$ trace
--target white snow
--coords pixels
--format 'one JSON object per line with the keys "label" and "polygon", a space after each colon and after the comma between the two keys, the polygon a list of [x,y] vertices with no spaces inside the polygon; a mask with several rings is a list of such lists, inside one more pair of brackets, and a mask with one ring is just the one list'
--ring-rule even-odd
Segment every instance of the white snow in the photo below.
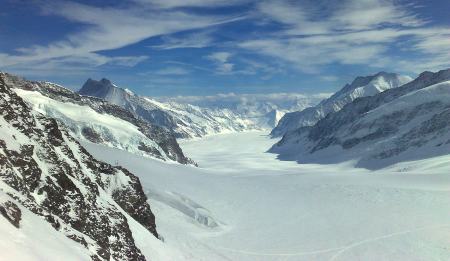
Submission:
{"label": "white snow", "polygon": [[88,106],[83,106],[69,102],[63,102],[49,98],[36,91],[29,91],[21,89],[13,89],[19,96],[31,105],[33,109],[49,117],[55,118],[64,123],[70,130],[73,136],[82,140],[87,140],[82,133],[83,128],[87,127],[93,129],[102,138],[103,142],[109,146],[129,151],[141,155],[148,155],[138,149],[140,143],[145,144],[150,147],[156,148],[161,155],[165,155],[162,149],[153,141],[149,139],[137,129],[138,127],[124,120],[118,118],[111,115],[98,113]]}
{"label": "white snow", "polygon": [[172,256],[156,257],[152,260],[363,260],[447,260],[450,255],[450,177],[447,172],[450,155],[416,162],[404,162],[383,170],[373,171],[352,168],[351,162],[335,165],[308,165],[278,161],[273,154],[265,153],[275,140],[267,138],[266,133],[256,131],[211,136],[201,139],[183,141],[181,145],[185,152],[200,164],[200,168],[175,164],[168,164],[115,149],[88,143],[83,145],[98,158],[110,162],[118,162],[140,177],[156,217],[158,230],[165,240],[161,247],[166,255],[172,249],[179,250]]}
{"label": "white snow", "polygon": [[[22,261],[49,260],[61,260],[74,261],[91,260],[89,254],[88,250],[81,245],[70,239],[60,232],[56,231],[51,225],[42,218],[31,212],[0,190],[0,203],[8,200],[13,202],[21,208],[22,218],[20,222],[20,228],[15,227],[7,221],[4,217],[0,215],[0,233],[1,237],[0,244],[0,261],[5,261],[18,260]],[[0,186],[4,187],[1,181]]]}
{"label": "white snow", "polygon": [[227,94],[220,94],[209,96],[189,96],[167,97],[157,97],[156,99],[169,104],[182,104],[186,105],[191,104],[203,108],[207,108],[211,110],[219,110],[230,111],[241,118],[249,120],[253,122],[261,128],[272,128],[276,126],[279,120],[286,112],[299,111],[309,107],[317,105],[321,100],[330,97],[331,93],[306,94],[294,93],[279,93],[257,94],[241,94],[229,93]]}
{"label": "white snow", "polygon": [[322,101],[317,106],[308,108],[302,111],[301,110],[287,114],[280,120],[278,125],[273,129],[271,134],[274,136],[282,136],[286,133],[305,126],[314,126],[320,119],[324,118],[327,114],[341,110],[346,104],[350,103],[356,99],[362,97],[372,96],[389,89],[396,88],[409,82],[413,79],[411,77],[381,72],[372,76],[358,77],[350,84],[345,85],[344,87],[329,98]]}

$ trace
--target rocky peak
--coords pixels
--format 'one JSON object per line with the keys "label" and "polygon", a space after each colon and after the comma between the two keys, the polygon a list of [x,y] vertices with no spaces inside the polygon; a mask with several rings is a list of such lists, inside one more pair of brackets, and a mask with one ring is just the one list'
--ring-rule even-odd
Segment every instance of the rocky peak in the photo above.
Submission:
{"label": "rocky peak", "polygon": [[[146,259],[136,244],[128,221],[134,219],[149,233],[158,236],[154,218],[138,178],[122,167],[115,167],[95,159],[70,135],[66,128],[53,119],[33,111],[5,82],[3,75],[0,76],[0,191],[6,193],[12,201],[16,202],[47,222],[56,230],[78,243],[89,251],[93,260],[142,260]],[[20,230],[21,216],[15,203],[0,204],[0,218],[5,218]]]}
{"label": "rocky peak", "polygon": [[113,93],[117,93],[120,89],[113,85],[109,79],[103,78],[99,81],[89,78],[78,92],[79,94],[84,95],[98,97],[102,98],[112,94]]}

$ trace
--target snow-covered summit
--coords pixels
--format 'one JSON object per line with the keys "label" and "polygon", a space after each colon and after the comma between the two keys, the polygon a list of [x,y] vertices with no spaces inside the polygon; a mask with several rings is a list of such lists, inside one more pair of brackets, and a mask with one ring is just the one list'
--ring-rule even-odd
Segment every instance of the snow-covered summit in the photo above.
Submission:
{"label": "snow-covered summit", "polygon": [[125,106],[126,102],[129,98],[129,96],[133,94],[125,89],[119,88],[115,85],[108,79],[104,78],[98,81],[89,78],[78,92],[81,95],[96,97],[99,97],[119,106]]}
{"label": "snow-covered summit", "polygon": [[128,110],[140,119],[167,129],[179,138],[184,138],[201,137],[210,134],[248,130],[258,128],[258,126],[251,121],[238,115],[227,109],[209,109],[187,104],[182,104],[174,102],[160,102],[152,98],[140,96],[113,84],[108,80],[104,79],[97,81],[89,79],[80,90],[78,94],[97,97],[122,107]]}
{"label": "snow-covered summit", "polygon": [[329,98],[324,100],[317,106],[308,108],[302,111],[287,113],[279,122],[276,128],[272,130],[271,135],[275,137],[283,135],[288,132],[304,126],[312,126],[329,113],[338,111],[343,108],[346,104],[351,102],[356,99],[362,97],[371,96],[390,89],[398,87],[412,80],[410,77],[400,75],[393,73],[380,72],[374,75],[355,78],[350,84],[346,84],[341,90],[337,92]]}
{"label": "snow-covered summit", "polygon": [[448,154],[450,149],[450,68],[435,73],[429,72],[422,73],[414,80],[400,87],[387,90],[377,95],[359,98],[344,106],[341,110],[330,114],[312,126],[301,127],[284,135],[282,140],[272,147],[271,151],[279,154],[280,159],[295,160],[305,163],[333,163],[351,160],[356,161],[357,166],[374,169],[383,167],[397,162],[420,159]]}
{"label": "snow-covered summit", "polygon": [[35,110],[43,114],[56,119],[67,127],[73,136],[82,141],[88,141],[131,152],[140,155],[187,164],[193,163],[189,158],[185,157],[175,138],[169,131],[138,119],[129,112],[121,107],[94,97],[81,96],[73,91],[52,83],[28,81],[22,78],[8,74],[2,74],[0,78]]}

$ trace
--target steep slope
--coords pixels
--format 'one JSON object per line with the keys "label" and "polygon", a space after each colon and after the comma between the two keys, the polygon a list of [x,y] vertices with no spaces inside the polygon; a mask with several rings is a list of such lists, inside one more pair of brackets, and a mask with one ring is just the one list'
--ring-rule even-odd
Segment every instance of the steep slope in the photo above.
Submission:
{"label": "steep slope", "polygon": [[276,128],[272,129],[271,136],[276,137],[281,136],[288,132],[304,126],[312,126],[329,113],[338,111],[344,107],[347,104],[360,97],[372,96],[386,90],[398,87],[412,80],[411,78],[392,73],[381,72],[371,76],[358,77],[350,84],[346,84],[341,90],[337,92],[329,98],[324,100],[317,106],[308,108],[302,111],[287,113],[279,122]]}
{"label": "steep slope", "polygon": [[89,79],[78,92],[81,95],[97,97],[122,107],[133,113],[137,118],[167,129],[171,131],[178,138],[185,138],[200,137],[211,134],[234,131],[240,131],[257,128],[250,120],[241,118],[229,110],[212,109],[208,109],[186,104],[180,104],[172,102],[166,103],[162,103],[155,100],[137,95],[128,90],[117,87],[108,80],[104,79],[97,81]]}
{"label": "steep slope", "polygon": [[292,93],[280,93],[258,94],[238,94],[230,93],[228,94],[220,94],[208,96],[190,96],[164,97],[157,99],[166,102],[173,102],[185,104],[191,104],[205,108],[216,109],[226,109],[231,111],[242,118],[249,119],[261,128],[274,128],[277,124],[279,119],[287,112],[299,111],[309,107],[317,105],[321,100],[331,95],[326,93],[313,95],[308,95]]}
{"label": "steep slope", "polygon": [[373,169],[380,168],[398,162],[419,159],[448,154],[450,150],[450,68],[436,73],[425,72],[413,81],[398,88],[388,90],[374,96],[361,98],[346,105],[339,112],[331,113],[311,127],[303,127],[285,134],[282,140],[272,147],[271,151],[279,154],[280,159],[296,160],[304,162],[330,163],[354,160],[357,166]]}
{"label": "steep slope", "polygon": [[43,82],[32,82],[7,74],[1,74],[0,77],[22,97],[27,102],[36,110],[50,117],[57,119],[70,129],[71,134],[80,140],[85,140],[132,152],[141,155],[155,157],[164,160],[172,160],[184,164],[190,164],[194,162],[185,157],[174,136],[169,132],[162,128],[137,119],[128,111],[119,106],[108,103],[100,99],[89,97],[84,97],[72,91],[55,84]]}
{"label": "steep slope", "polygon": [[[57,233],[74,241],[61,240],[61,244],[52,241],[51,245],[64,249],[54,249],[56,258],[67,251],[68,257],[83,259],[88,256],[93,260],[145,260],[142,250],[138,247],[132,231],[138,229],[142,233],[155,236],[150,238],[151,244],[158,244],[155,219],[138,178],[122,167],[115,167],[95,159],[70,135],[67,129],[56,121],[32,110],[4,81],[4,77],[0,77],[0,206],[1,231],[9,232],[11,228],[5,228],[5,220],[20,231],[24,228],[23,235],[41,235],[45,238],[37,239],[46,241],[46,237],[58,238]],[[18,253],[24,258],[30,246],[23,249],[8,249],[8,257]],[[22,239],[8,245],[20,246]],[[43,254],[49,256],[38,249],[35,254]],[[38,246],[43,244],[40,242],[32,242]]]}

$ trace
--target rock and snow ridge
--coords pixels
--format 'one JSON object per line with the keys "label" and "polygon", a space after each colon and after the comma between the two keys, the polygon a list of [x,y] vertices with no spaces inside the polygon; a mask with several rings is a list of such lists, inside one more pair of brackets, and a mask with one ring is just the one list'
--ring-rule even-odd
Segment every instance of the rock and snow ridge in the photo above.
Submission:
{"label": "rock and snow ridge", "polygon": [[[138,244],[139,238],[135,238],[136,232],[141,236],[145,234],[149,244],[158,245],[155,219],[138,178],[122,167],[115,167],[95,159],[71,136],[69,131],[55,119],[49,118],[35,111],[24,102],[7,83],[3,74],[0,78],[0,215],[0,230],[12,234],[11,228],[17,229],[17,233],[36,237],[41,234],[44,238],[38,238],[50,244],[50,247],[40,242],[32,242],[33,245],[42,246],[43,250],[33,246],[20,249],[9,249],[5,256],[10,256],[12,260],[19,258],[43,257],[55,254],[52,258],[67,256],[71,261],[89,258],[93,260],[147,260],[144,251],[148,253],[149,249],[139,249]],[[28,237],[10,244],[20,244]],[[58,241],[50,241],[45,238],[50,237]],[[31,254],[26,251],[33,249]]]}
{"label": "rock and snow ridge", "polygon": [[334,163],[352,160],[356,162],[356,166],[372,169],[379,169],[398,162],[422,159],[447,154],[450,150],[450,68],[435,73],[429,72],[422,73],[414,80],[398,88],[390,89],[376,95],[359,98],[344,106],[341,110],[329,114],[312,126],[302,127],[286,133],[280,141],[271,148],[271,152],[278,153],[280,159],[289,160],[295,160],[302,163]]}
{"label": "rock and snow ridge", "polygon": [[153,99],[137,95],[126,89],[119,88],[108,80],[104,79],[97,81],[89,79],[77,93],[86,96],[91,96],[103,99],[109,102],[122,107],[129,111],[136,117],[142,120],[169,130],[178,138],[186,138],[201,137],[210,134],[248,130],[259,128],[252,121],[238,116],[231,111],[226,109],[208,109],[188,104],[181,104],[172,102],[166,103],[159,102]]}
{"label": "rock and snow ridge", "polygon": [[78,140],[84,140],[128,151],[140,155],[154,157],[163,160],[176,161],[182,164],[196,164],[184,155],[175,138],[170,132],[160,127],[138,119],[133,114],[119,106],[107,102],[98,98],[82,96],[61,86],[52,83],[27,81],[19,77],[4,73],[0,77],[17,93],[36,110],[63,123]]}
{"label": "rock and snow ridge", "polygon": [[307,108],[301,111],[298,111],[285,114],[276,127],[272,130],[271,135],[274,137],[282,136],[288,132],[304,126],[312,126],[317,123],[320,119],[324,118],[327,114],[338,111],[344,107],[347,104],[361,97],[371,96],[390,89],[398,87],[412,80],[413,79],[407,76],[403,76],[393,73],[380,72],[375,75],[355,78],[351,84],[347,84],[339,91],[334,94],[329,98],[324,100],[314,107]]}
{"label": "rock and snow ridge", "polygon": [[271,129],[275,127],[280,119],[285,113],[302,110],[309,107],[317,105],[323,99],[327,98],[332,94],[323,93],[307,95],[298,93],[294,93],[242,94],[229,93],[227,94],[220,94],[205,96],[188,96],[162,97],[156,98],[160,101],[165,102],[172,102],[184,104],[190,104],[211,109],[226,109],[231,111],[242,118],[248,119],[252,121],[258,126],[265,129]]}

